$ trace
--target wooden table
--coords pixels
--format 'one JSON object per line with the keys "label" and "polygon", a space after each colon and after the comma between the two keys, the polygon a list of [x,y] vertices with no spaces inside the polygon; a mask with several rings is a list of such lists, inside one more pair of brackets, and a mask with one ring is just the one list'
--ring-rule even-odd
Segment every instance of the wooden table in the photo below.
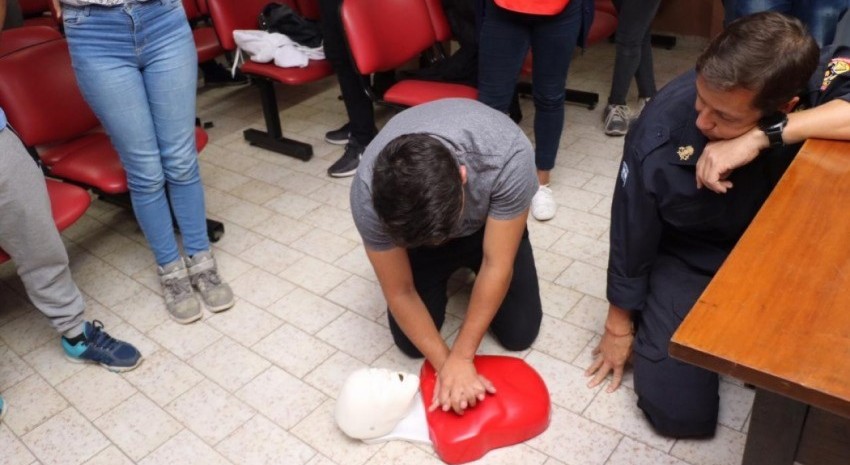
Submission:
{"label": "wooden table", "polygon": [[[743,464],[791,465],[795,458],[819,465],[835,460],[850,461],[850,392],[850,142],[810,140],[805,145],[744,235],[673,337],[669,348],[672,356],[713,371],[735,377],[758,387]],[[798,446],[808,438],[827,434],[845,442],[832,451],[816,452]],[[814,426],[814,432],[807,433],[802,426],[807,423]],[[833,457],[845,452],[847,456],[841,459]]]}

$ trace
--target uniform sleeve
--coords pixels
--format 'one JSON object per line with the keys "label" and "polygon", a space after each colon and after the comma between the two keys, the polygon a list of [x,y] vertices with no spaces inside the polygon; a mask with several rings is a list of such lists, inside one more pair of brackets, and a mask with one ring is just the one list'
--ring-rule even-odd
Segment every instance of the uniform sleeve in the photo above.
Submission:
{"label": "uniform sleeve", "polygon": [[534,150],[530,142],[523,132],[517,128],[517,134],[508,150],[510,154],[495,182],[491,195],[491,201],[488,216],[500,220],[513,219],[529,208],[532,199],[538,188],[538,183],[534,158]]}
{"label": "uniform sleeve", "polygon": [[350,204],[353,217],[356,226],[365,246],[370,249],[381,251],[390,249],[396,246],[385,232],[383,224],[374,209],[372,199],[371,192],[367,183],[356,176],[352,183],[350,198]]}
{"label": "uniform sleeve", "polygon": [[645,172],[644,157],[639,157],[632,141],[627,137],[623,158],[613,197],[610,236],[610,250],[607,283],[607,297],[610,303],[627,310],[643,310],[649,287],[649,275],[656,259],[662,228],[655,196],[651,189],[653,184],[652,173]]}
{"label": "uniform sleeve", "polygon": [[837,99],[850,101],[850,13],[838,23],[833,43],[823,48],[818,69],[813,76],[809,84],[810,97],[808,103],[812,107]]}

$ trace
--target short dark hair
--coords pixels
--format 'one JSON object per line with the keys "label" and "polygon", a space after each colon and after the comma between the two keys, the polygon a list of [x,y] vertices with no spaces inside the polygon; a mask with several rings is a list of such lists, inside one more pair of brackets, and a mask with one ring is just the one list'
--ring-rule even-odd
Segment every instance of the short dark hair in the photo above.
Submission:
{"label": "short dark hair", "polygon": [[713,40],[697,60],[696,71],[711,86],[721,90],[743,88],[755,92],[753,107],[768,115],[774,113],[784,104],[802,92],[817,66],[819,58],[819,49],[817,44],[799,20],[777,12],[764,12],[743,17],[729,24],[726,29]]}
{"label": "short dark hair", "polygon": [[372,186],[372,201],[377,215],[385,225],[387,233],[397,245],[404,247],[435,246],[448,240],[452,231],[458,224],[463,206],[463,184],[457,160],[445,145],[429,134],[415,133],[400,136],[389,142],[378,155],[374,164]]}

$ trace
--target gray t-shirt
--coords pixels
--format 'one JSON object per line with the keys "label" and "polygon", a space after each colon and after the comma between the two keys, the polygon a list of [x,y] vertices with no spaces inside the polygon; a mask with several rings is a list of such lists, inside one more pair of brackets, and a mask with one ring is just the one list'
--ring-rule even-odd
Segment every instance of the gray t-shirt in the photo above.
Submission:
{"label": "gray t-shirt", "polygon": [[513,219],[528,208],[538,187],[533,149],[529,140],[518,126],[505,115],[475,100],[454,98],[439,100],[410,108],[393,117],[365,150],[351,188],[350,202],[355,223],[365,245],[372,250],[385,250],[395,247],[373,207],[371,188],[374,162],[380,151],[392,140],[404,134],[423,133],[433,136],[444,144],[467,170],[467,181],[464,187],[464,206],[461,220],[451,235],[452,238],[468,236],[483,227],[488,216],[500,220]]}

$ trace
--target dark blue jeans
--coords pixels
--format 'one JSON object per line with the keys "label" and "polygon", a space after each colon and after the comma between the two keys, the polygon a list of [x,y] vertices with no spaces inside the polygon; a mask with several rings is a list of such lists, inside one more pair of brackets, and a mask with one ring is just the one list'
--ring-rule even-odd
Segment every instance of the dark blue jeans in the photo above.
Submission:
{"label": "dark blue jeans", "polygon": [[481,30],[479,52],[479,101],[507,114],[524,59],[530,48],[534,57],[532,74],[535,111],[534,130],[536,144],[535,155],[537,170],[548,171],[553,168],[564,122],[564,92],[568,69],[581,27],[581,0],[572,0],[561,13],[551,16],[530,15],[511,12],[495,5],[492,0],[488,0]]}
{"label": "dark blue jeans", "polygon": [[618,11],[618,23],[616,33],[616,56],[608,104],[625,105],[631,79],[635,77],[639,98],[650,98],[655,96],[656,90],[652,58],[650,26],[656,14],[660,0],[615,0],[614,3]]}
{"label": "dark blue jeans", "polygon": [[841,15],[848,7],[848,0],[734,0],[734,14],[735,18],[762,11],[775,11],[795,16],[805,23],[811,34],[821,47],[832,44],[835,33],[837,23]]}

